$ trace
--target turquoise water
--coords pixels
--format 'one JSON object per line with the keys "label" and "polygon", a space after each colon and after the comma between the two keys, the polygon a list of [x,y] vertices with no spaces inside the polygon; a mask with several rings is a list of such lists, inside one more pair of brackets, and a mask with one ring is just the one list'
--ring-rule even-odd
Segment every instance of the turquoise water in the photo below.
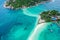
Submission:
{"label": "turquoise water", "polygon": [[32,17],[24,14],[23,12],[24,11],[20,9],[18,10],[13,10],[4,8],[3,5],[4,1],[7,1],[5,0],[0,0],[0,40],[26,40],[32,30],[35,26],[37,19],[37,17],[33,17],[32,15]]}
{"label": "turquoise water", "polygon": [[[46,3],[38,5],[38,6],[27,8],[23,10],[22,9],[16,10],[7,9],[3,7],[4,1],[7,1],[5,0],[0,0],[0,40],[28,40],[26,39],[30,36],[29,35],[31,32],[35,27],[37,23],[38,17],[37,19],[38,14],[39,14],[44,11],[51,10],[55,9],[56,10],[60,11],[60,4],[59,6],[60,0],[56,0],[53,2]],[[49,38],[46,40],[51,40]],[[34,17],[33,15],[37,15],[35,16]],[[32,16],[31,17],[30,14],[32,15]],[[27,14],[28,14],[28,15],[27,16]],[[55,25],[55,24],[54,23],[54,25]]]}
{"label": "turquoise water", "polygon": [[[29,11],[31,14],[38,15],[42,12],[44,11],[51,10],[56,10],[60,11],[60,0],[53,0],[55,1],[52,0],[52,2],[47,2],[34,7],[28,8],[27,7],[27,11]],[[29,13],[25,13],[27,14]]]}
{"label": "turquoise water", "polygon": [[[47,25],[46,29],[43,30],[45,31],[42,31],[39,37],[39,40],[60,40],[60,26],[59,26],[55,23],[49,23],[51,24]],[[53,31],[50,31],[51,30]]]}

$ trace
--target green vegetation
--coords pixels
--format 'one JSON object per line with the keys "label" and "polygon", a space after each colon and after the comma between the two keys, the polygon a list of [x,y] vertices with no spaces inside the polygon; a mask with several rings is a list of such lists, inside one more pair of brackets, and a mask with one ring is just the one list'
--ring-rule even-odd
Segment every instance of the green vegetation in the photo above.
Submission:
{"label": "green vegetation", "polygon": [[23,6],[29,7],[27,6],[32,6],[39,3],[43,1],[48,1],[46,0],[10,0],[6,2],[6,6],[11,6],[15,8],[13,9],[19,8]]}
{"label": "green vegetation", "polygon": [[[40,14],[41,18],[42,19],[46,21],[47,22],[51,22],[52,21],[52,17],[55,17],[60,16],[60,13],[58,11],[54,10],[50,11],[47,11],[43,12]],[[58,20],[54,20],[56,21],[60,21],[60,19],[56,19]]]}

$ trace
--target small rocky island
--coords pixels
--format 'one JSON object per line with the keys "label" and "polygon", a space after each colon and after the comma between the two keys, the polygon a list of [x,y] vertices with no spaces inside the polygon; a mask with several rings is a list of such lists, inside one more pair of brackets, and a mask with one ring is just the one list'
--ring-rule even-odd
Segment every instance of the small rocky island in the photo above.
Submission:
{"label": "small rocky island", "polygon": [[[44,22],[59,22],[60,20],[60,13],[58,11],[54,10],[49,10],[51,11],[46,11],[41,13],[39,17],[40,17],[39,22],[39,23]],[[41,22],[41,20],[42,20],[42,21]]]}
{"label": "small rocky island", "polygon": [[33,6],[42,2],[43,1],[44,2],[48,0],[7,0],[4,5],[4,7],[14,9],[22,8],[27,7]]}

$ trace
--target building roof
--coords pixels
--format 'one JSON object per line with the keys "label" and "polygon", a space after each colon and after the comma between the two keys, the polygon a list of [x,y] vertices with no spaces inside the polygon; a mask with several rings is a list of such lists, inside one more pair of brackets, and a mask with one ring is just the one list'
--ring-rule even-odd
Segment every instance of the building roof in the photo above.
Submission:
{"label": "building roof", "polygon": [[56,16],[58,17],[59,20],[60,18],[60,16]]}
{"label": "building roof", "polygon": [[57,20],[57,17],[52,17],[51,20]]}

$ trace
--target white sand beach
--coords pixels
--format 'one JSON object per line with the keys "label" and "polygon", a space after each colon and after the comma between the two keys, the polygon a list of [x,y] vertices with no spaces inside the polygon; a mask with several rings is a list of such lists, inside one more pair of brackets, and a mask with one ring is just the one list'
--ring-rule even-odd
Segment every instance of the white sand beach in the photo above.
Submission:
{"label": "white sand beach", "polygon": [[38,40],[39,36],[39,35],[46,27],[47,23],[40,23],[42,24],[38,24],[29,37],[28,40]]}
{"label": "white sand beach", "polygon": [[10,6],[6,7],[4,3],[3,7],[6,8],[10,8]]}

